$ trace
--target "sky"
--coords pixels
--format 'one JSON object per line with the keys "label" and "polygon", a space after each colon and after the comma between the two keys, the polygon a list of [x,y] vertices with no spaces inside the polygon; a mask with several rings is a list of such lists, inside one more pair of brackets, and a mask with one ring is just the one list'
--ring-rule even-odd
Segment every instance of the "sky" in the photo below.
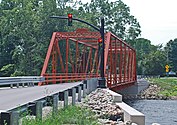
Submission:
{"label": "sky", "polygon": [[[140,24],[141,28],[141,35],[140,37],[150,40],[153,45],[163,44],[164,45],[171,40],[174,40],[177,36],[177,0],[122,0],[124,3],[130,7],[130,11],[131,15],[135,16]],[[81,0],[84,3],[92,1],[90,0]]]}

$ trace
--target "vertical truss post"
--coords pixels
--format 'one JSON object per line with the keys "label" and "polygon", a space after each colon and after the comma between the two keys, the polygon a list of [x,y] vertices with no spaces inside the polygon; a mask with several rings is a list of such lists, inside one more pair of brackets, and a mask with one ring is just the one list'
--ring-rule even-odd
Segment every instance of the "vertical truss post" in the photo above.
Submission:
{"label": "vertical truss post", "polygon": [[122,42],[120,40],[120,56],[119,69],[119,80],[121,84],[122,81]]}
{"label": "vertical truss post", "polygon": [[109,75],[110,80],[110,84],[107,86],[111,87],[112,83],[112,72],[113,74],[112,68],[113,64],[112,51],[112,42],[110,42],[110,63],[109,61],[110,65],[110,77]]}
{"label": "vertical truss post", "polygon": [[88,71],[88,68],[90,60],[91,60],[92,48],[90,48],[90,49],[87,61],[85,73],[89,72]]}
{"label": "vertical truss post", "polygon": [[115,58],[114,63],[114,80],[116,85],[117,81],[117,46],[116,42],[117,42],[115,38],[115,46],[114,50],[115,48],[114,53],[114,60]]}
{"label": "vertical truss post", "polygon": [[53,80],[53,84],[56,84],[56,79],[57,65],[57,58],[56,45],[56,39],[54,45],[54,46],[52,50],[52,70]]}
{"label": "vertical truss post", "polygon": [[66,42],[66,67],[65,65],[66,69],[66,74],[68,74],[68,60],[69,48],[69,39],[67,37]]}
{"label": "vertical truss post", "polygon": [[137,77],[136,68],[136,51],[134,49],[134,71],[135,81],[137,81]]}
{"label": "vertical truss post", "polygon": [[126,80],[126,75],[127,71],[126,62],[127,61],[126,58],[127,58],[126,55],[126,48],[127,48],[125,44],[124,49],[124,83]]}
{"label": "vertical truss post", "polygon": [[78,41],[76,41],[76,58],[75,69],[75,73],[79,72],[78,71],[78,51],[79,53],[78,46]]}
{"label": "vertical truss post", "polygon": [[86,65],[86,46],[84,46],[83,59],[83,68],[82,73],[84,73],[86,69],[85,67]]}
{"label": "vertical truss post", "polygon": [[130,49],[128,47],[128,67],[127,65],[128,69],[127,77],[128,79],[128,83],[130,80],[129,78],[130,74],[130,56],[131,58],[130,53]]}
{"label": "vertical truss post", "polygon": [[131,72],[130,79],[132,82],[133,78],[132,80],[133,76],[133,51],[131,49],[131,63],[130,67],[131,71],[130,74]]}
{"label": "vertical truss post", "polygon": [[131,81],[131,67],[132,57],[131,48],[130,50],[130,57],[129,70],[129,81]]}
{"label": "vertical truss post", "polygon": [[58,41],[56,44],[56,48],[59,56],[61,68],[62,68],[62,72],[66,72],[64,70],[63,60],[61,55],[60,48],[58,44]]}
{"label": "vertical truss post", "polygon": [[70,45],[67,46],[69,46],[68,49],[69,47],[68,51],[69,55],[68,54],[69,57],[72,69],[72,73],[74,73],[74,63],[72,59],[72,56],[70,52]]}
{"label": "vertical truss post", "polygon": [[98,54],[98,50],[96,49],[95,51],[93,63],[91,71],[92,74],[94,72],[94,68],[96,64],[97,66],[97,62],[96,62]]}
{"label": "vertical truss post", "polygon": [[89,69],[90,67],[90,72],[91,74],[90,74],[92,78],[92,62],[93,62],[92,57],[92,48],[89,49],[91,49],[90,61],[90,65]]}

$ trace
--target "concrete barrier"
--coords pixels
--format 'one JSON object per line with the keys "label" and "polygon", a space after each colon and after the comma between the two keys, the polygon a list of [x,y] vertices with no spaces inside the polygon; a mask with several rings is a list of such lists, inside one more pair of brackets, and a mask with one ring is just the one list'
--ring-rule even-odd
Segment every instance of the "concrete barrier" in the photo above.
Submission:
{"label": "concrete barrier", "polygon": [[98,79],[96,78],[91,78],[93,79],[88,79],[85,81],[87,88],[87,94],[89,94],[94,90],[97,88],[98,83]]}
{"label": "concrete barrier", "polygon": [[124,114],[124,121],[130,121],[139,125],[145,125],[145,115],[131,107],[125,103],[123,102],[119,103],[115,103],[123,110]]}
{"label": "concrete barrier", "polygon": [[110,93],[113,97],[113,101],[114,103],[118,102],[122,102],[122,95],[119,94],[115,92],[108,89],[103,89],[106,91]]}
{"label": "concrete barrier", "polygon": [[127,103],[122,102],[122,95],[119,94],[108,89],[103,89],[106,91],[110,93],[113,97],[113,102],[117,105],[123,110],[124,114],[124,121],[130,121],[139,125],[145,125],[145,115],[138,111],[126,104]]}

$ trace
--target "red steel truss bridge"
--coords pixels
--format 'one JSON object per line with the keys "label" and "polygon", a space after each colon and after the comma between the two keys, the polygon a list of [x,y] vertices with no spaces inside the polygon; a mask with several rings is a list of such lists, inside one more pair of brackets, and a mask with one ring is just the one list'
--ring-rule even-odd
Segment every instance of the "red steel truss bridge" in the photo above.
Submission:
{"label": "red steel truss bridge", "polygon": [[[42,70],[41,75],[45,77],[45,81],[38,83],[39,86],[43,85],[52,84],[58,84],[66,82],[73,82],[87,79],[92,78],[100,78],[100,67],[101,57],[100,52],[101,45],[99,41],[100,36],[101,37],[99,32],[90,31],[87,29],[82,28],[77,30],[73,32],[54,32],[51,39],[46,56]],[[134,84],[137,80],[136,75],[136,53],[134,49],[125,42],[112,33],[108,31],[105,35],[105,42],[104,40],[105,45],[104,52],[104,72],[106,80],[106,86],[114,91],[122,89],[130,86]]]}

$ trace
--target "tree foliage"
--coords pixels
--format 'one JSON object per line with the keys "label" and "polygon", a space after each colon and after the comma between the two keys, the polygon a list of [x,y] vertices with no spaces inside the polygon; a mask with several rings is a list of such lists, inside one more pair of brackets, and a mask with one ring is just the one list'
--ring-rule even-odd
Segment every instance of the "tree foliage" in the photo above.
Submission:
{"label": "tree foliage", "polygon": [[83,6],[84,9],[86,13],[92,13],[92,17],[91,19],[94,24],[97,25],[100,23],[98,17],[103,16],[105,17],[105,29],[114,33],[119,37],[123,39],[133,40],[139,36],[141,31],[140,30],[140,26],[135,17],[130,14],[130,10],[129,7],[120,0],[113,2],[109,2],[109,0],[91,0],[91,3],[88,4],[88,3]]}
{"label": "tree foliage", "polygon": [[[50,16],[55,15],[67,15],[67,13],[73,13],[74,16],[80,18],[89,22],[97,26],[101,25],[100,24],[99,19],[100,16],[105,16],[106,24],[106,29],[113,32],[120,37],[124,39],[129,39],[134,40],[140,33],[140,28],[139,24],[135,18],[130,13],[129,7],[120,0],[116,2],[110,2],[107,0],[92,0],[90,4],[83,4],[77,1],[73,3],[69,0],[31,0],[1,0],[0,5],[0,75],[3,76],[29,75],[40,75],[40,74],[51,36],[54,31],[72,31],[77,28],[84,27],[88,27],[83,24],[73,22],[73,27],[67,27],[66,21],[62,20],[60,21],[49,18]],[[63,49],[61,53],[66,53]]]}
{"label": "tree foliage", "polygon": [[134,46],[136,50],[137,57],[137,72],[138,74],[147,75],[160,75],[164,73],[165,72],[164,68],[166,64],[166,55],[164,50],[161,45],[156,46],[152,45],[151,46],[151,41],[143,38],[139,38],[135,40],[135,42]]}
{"label": "tree foliage", "polygon": [[167,43],[165,48],[167,56],[167,58],[168,62],[166,62],[170,65],[171,69],[171,70],[176,71],[177,71],[177,38],[173,40],[171,40]]}

